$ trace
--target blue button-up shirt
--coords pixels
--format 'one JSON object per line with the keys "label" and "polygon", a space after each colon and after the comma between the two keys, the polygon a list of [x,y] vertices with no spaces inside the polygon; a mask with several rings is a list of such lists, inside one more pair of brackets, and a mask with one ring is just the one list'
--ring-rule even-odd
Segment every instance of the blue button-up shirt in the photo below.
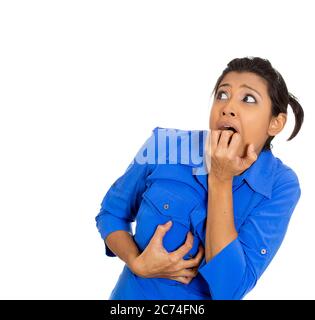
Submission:
{"label": "blue button-up shirt", "polygon": [[[234,176],[232,188],[233,196],[234,221],[238,236],[207,263],[204,257],[198,268],[198,274],[188,285],[175,280],[163,278],[144,278],[134,275],[125,263],[116,285],[112,291],[109,299],[197,299],[242,299],[254,286],[275,255],[283,240],[292,214],[301,194],[298,178],[294,171],[273,155],[272,151],[263,150],[253,164],[239,176]],[[130,233],[141,252],[145,249],[159,224],[172,220],[172,226],[163,239],[163,244],[168,253],[177,249],[185,242],[188,230],[193,233],[194,239],[193,248],[182,258],[189,259],[197,254],[199,244],[205,245],[207,209],[207,196],[208,186],[204,152],[207,130],[185,130],[155,127],[126,170],[111,186],[103,198],[100,211],[95,218],[97,227],[103,240],[113,231],[124,230]],[[116,256],[105,243],[105,254],[110,257]],[[130,224],[135,221],[136,225],[134,235]]]}

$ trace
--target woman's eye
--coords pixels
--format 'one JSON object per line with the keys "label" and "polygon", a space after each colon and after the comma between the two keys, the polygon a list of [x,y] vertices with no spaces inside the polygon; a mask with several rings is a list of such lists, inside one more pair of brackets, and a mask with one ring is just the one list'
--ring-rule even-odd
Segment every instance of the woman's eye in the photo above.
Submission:
{"label": "woman's eye", "polygon": [[224,98],[223,99],[227,99],[227,95],[226,92],[222,91],[219,91],[217,95],[217,99],[222,100],[222,96],[222,95],[226,97]]}
{"label": "woman's eye", "polygon": [[[246,102],[251,103],[256,103],[256,99],[251,95],[246,95],[244,99],[242,99]],[[246,99],[246,98],[250,98],[251,99]]]}

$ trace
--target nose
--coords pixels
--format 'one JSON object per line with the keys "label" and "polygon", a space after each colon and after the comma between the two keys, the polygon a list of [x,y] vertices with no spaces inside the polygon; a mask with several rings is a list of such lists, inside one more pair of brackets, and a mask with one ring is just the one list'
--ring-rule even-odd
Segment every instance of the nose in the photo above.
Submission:
{"label": "nose", "polygon": [[234,112],[230,111],[231,112],[227,112],[223,111],[222,114],[222,115],[226,115],[229,114],[233,117],[235,117],[236,116]]}
{"label": "nose", "polygon": [[222,117],[223,116],[227,116],[225,115],[235,117],[236,115],[236,113],[234,109],[231,105],[232,104],[229,104],[225,105],[221,112]]}
{"label": "nose", "polygon": [[221,113],[223,115],[221,116],[225,116],[228,115],[226,116],[236,117],[236,114],[234,110],[231,110],[231,108],[224,108]]}

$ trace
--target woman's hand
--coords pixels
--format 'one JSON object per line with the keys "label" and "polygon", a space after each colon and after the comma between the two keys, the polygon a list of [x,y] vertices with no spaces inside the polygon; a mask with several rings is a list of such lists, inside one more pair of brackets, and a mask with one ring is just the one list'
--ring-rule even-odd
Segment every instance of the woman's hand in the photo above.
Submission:
{"label": "woman's hand", "polygon": [[253,164],[258,159],[253,144],[248,145],[245,156],[239,156],[244,153],[244,148],[240,133],[235,133],[231,130],[212,130],[208,133],[205,147],[207,168],[209,175],[213,176],[222,181],[232,180],[234,175],[239,175]]}
{"label": "woman's hand", "polygon": [[199,250],[196,256],[188,261],[182,258],[191,250],[193,243],[193,234],[189,231],[185,242],[181,247],[174,251],[169,253],[163,246],[163,238],[168,230],[169,230],[173,221],[170,221],[163,225],[158,225],[154,234],[145,250],[130,263],[131,271],[137,275],[146,278],[169,278],[187,284],[196,276],[198,267],[204,254],[204,249],[200,244]]}

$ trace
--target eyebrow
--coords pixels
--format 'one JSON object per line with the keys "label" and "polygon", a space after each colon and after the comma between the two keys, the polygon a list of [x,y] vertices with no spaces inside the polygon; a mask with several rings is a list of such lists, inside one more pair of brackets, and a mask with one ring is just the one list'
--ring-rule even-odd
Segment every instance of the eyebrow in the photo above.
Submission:
{"label": "eyebrow", "polygon": [[[263,99],[260,93],[256,90],[249,86],[245,84],[243,84],[239,87],[244,87],[254,91],[255,92],[259,95],[261,99]],[[227,86],[231,87],[232,86],[228,83],[225,83],[221,84],[218,88],[218,89],[222,86]]]}

